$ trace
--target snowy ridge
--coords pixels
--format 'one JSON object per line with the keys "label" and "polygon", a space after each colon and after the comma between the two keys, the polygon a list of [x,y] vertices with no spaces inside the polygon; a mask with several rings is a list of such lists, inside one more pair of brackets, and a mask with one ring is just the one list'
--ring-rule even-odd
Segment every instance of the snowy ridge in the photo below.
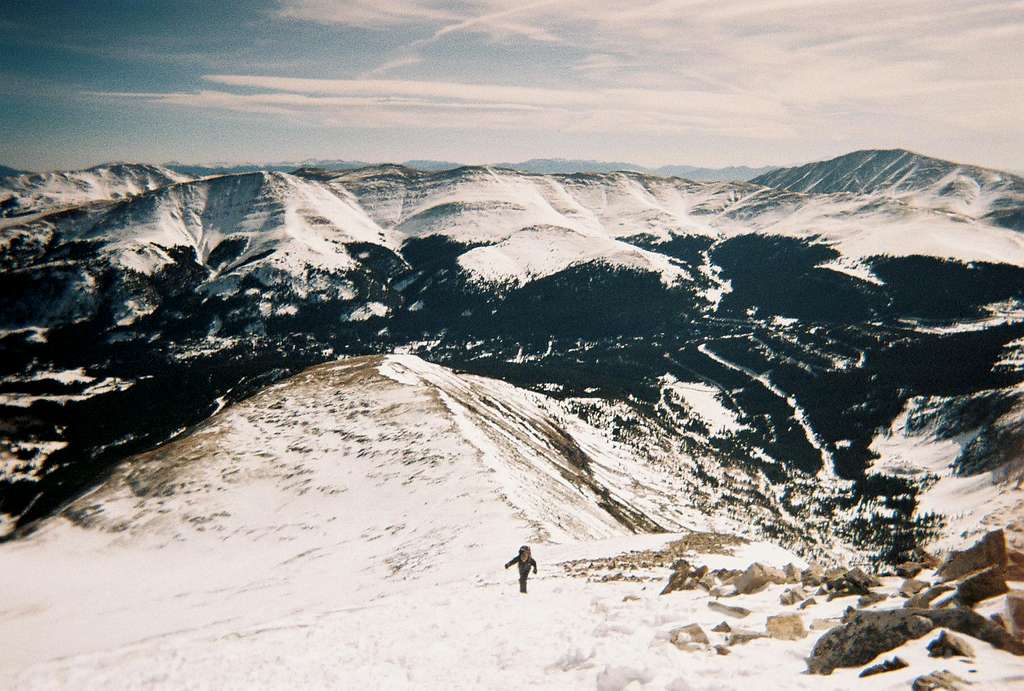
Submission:
{"label": "snowy ridge", "polygon": [[[209,685],[224,688],[332,687],[384,689],[561,688],[703,690],[744,687],[755,681],[766,689],[888,689],[930,669],[924,637],[894,651],[912,663],[907,671],[860,680],[856,666],[823,676],[806,675],[806,658],[821,632],[838,624],[851,599],[819,600],[808,611],[780,603],[783,584],[720,602],[750,609],[739,621],[708,606],[712,596],[700,588],[659,595],[677,558],[714,569],[744,569],[753,562],[803,569],[808,562],[769,542],[752,542],[687,509],[685,496],[664,494],[665,479],[585,423],[559,412],[552,400],[491,379],[462,375],[406,354],[352,358],[317,366],[220,411],[203,425],[169,444],[126,460],[105,484],[75,501],[23,540],[0,544],[0,562],[7,580],[0,644],[0,684],[12,688],[142,689],[157,686]],[[978,681],[993,689],[1010,689],[1023,668],[1018,659],[976,641]],[[725,618],[736,630],[763,631],[774,614],[796,615],[810,634],[789,641],[763,637],[739,645],[714,628]],[[516,592],[516,571],[501,568],[523,542],[531,544],[539,566],[525,597]],[[674,632],[693,623],[729,649],[726,655],[709,646],[688,649],[673,642]],[[885,578],[878,591],[893,598],[902,578]],[[884,599],[870,608],[891,608],[896,601]]]}
{"label": "snowy ridge", "polygon": [[976,166],[961,165],[902,150],[868,150],[854,152],[826,161],[811,163],[800,167],[780,169],[754,178],[753,183],[805,193],[832,194],[842,192],[864,195],[876,195],[899,200],[914,208],[931,209],[975,219],[1010,211],[1019,215],[1024,202],[1024,177]]}
{"label": "snowy ridge", "polygon": [[14,216],[57,207],[75,206],[89,202],[124,198],[177,183],[193,180],[192,176],[181,174],[161,166],[147,164],[111,163],[77,171],[60,171],[45,173],[32,173],[3,178],[0,188],[0,216]]}

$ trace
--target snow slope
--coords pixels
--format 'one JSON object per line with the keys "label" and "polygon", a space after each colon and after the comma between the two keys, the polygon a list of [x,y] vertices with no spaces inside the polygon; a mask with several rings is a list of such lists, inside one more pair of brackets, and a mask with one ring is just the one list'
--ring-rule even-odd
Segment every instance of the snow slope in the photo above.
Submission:
{"label": "snow slope", "polygon": [[0,182],[0,216],[20,215],[49,208],[74,206],[89,202],[124,198],[176,183],[192,180],[192,176],[181,174],[164,167],[148,164],[112,163],[76,171],[59,171],[44,173],[31,173],[3,178]]}
{"label": "snow slope", "polygon": [[753,183],[800,192],[829,194],[840,192],[859,194],[878,194],[891,199],[897,199],[911,207],[937,210],[976,219],[1016,210],[1017,215],[1024,204],[1024,177],[976,166],[958,164],[898,149],[857,151],[829,160],[770,172],[752,179]]}
{"label": "snow slope", "polygon": [[[314,368],[225,409],[183,438],[126,461],[103,486],[77,500],[26,539],[0,545],[5,594],[0,631],[0,686],[23,689],[52,688],[460,688],[734,689],[756,682],[764,689],[849,689],[857,669],[815,678],[801,673],[816,635],[790,642],[764,639],[733,647],[730,655],[680,651],[669,640],[672,628],[696,622],[708,631],[724,617],[709,608],[703,590],[658,596],[672,561],[650,556],[680,538],[687,558],[713,568],[743,568],[751,562],[806,564],[775,545],[686,530],[710,527],[678,497],[664,495],[662,479],[580,421],[559,416],[544,398],[489,379],[460,375],[410,356],[352,358]],[[1002,689],[1024,666],[976,642],[985,688]],[[500,568],[524,541],[532,544],[540,567],[525,598],[516,591],[515,573]],[[763,629],[765,617],[780,610],[778,586],[737,601],[755,612],[741,626]],[[910,671],[857,683],[859,689],[895,688],[910,679]],[[928,671],[922,639],[897,652],[913,661],[914,675]],[[805,613],[806,620],[837,617],[848,603],[838,600]],[[587,565],[637,550],[634,567]],[[679,533],[633,534],[634,529],[657,530],[660,526]]]}

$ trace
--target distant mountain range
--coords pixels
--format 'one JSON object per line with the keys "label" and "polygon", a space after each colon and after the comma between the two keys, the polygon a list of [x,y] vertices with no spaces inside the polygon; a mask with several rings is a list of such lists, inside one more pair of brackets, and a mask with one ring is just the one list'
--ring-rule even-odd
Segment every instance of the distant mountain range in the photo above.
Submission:
{"label": "distant mountain range", "polygon": [[[806,549],[844,549],[893,562],[922,540],[949,533],[965,515],[978,520],[999,493],[986,474],[1009,463],[1024,443],[1024,244],[1019,229],[1022,181],[1018,176],[899,151],[858,151],[827,161],[738,181],[701,182],[639,171],[544,174],[477,165],[428,171],[410,166],[318,167],[199,176],[165,167],[121,164],[4,179],[0,184],[0,362],[0,415],[12,422],[0,432],[0,441],[18,452],[0,470],[0,535],[17,533],[97,484],[113,466],[300,369],[344,356],[405,352],[462,373],[487,376],[545,396],[624,446],[637,460],[673,477],[672,497],[708,516],[742,516],[750,531]],[[581,468],[589,463],[567,436],[552,429],[544,437]],[[972,483],[948,517],[941,500],[968,477]],[[511,399],[487,396],[472,404],[501,410]]]}
{"label": "distant mountain range", "polygon": [[[673,176],[699,181],[743,181],[776,169],[775,167],[758,167],[736,166],[720,168],[711,168],[682,165],[671,165],[653,168],[630,163],[572,159],[532,159],[516,163],[506,162],[490,164],[494,167],[510,169],[526,173],[541,174],[609,173],[619,171],[632,171],[664,176]],[[181,174],[197,177],[265,171],[276,172],[289,172],[302,168],[318,168],[326,170],[351,170],[379,165],[359,160],[316,159],[299,162],[275,162],[262,164],[198,165],[174,161],[163,164],[165,168]],[[464,167],[468,164],[447,161],[427,160],[411,160],[400,163],[405,167],[428,172],[436,172]],[[0,166],[0,177],[21,174],[28,172]]]}

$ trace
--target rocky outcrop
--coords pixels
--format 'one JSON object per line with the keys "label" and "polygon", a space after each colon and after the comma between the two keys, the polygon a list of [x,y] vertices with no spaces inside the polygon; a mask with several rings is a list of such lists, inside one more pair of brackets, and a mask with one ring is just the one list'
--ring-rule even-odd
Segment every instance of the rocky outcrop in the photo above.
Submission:
{"label": "rocky outcrop", "polygon": [[1001,529],[988,533],[980,540],[968,549],[951,552],[936,571],[936,576],[943,581],[955,580],[974,572],[993,566],[998,566],[1005,570],[1008,560],[1004,534]]}
{"label": "rocky outcrop", "polygon": [[1017,655],[1024,655],[1024,643],[1014,638],[1008,631],[977,613],[965,608],[937,609],[905,609],[870,611],[853,611],[841,625],[829,630],[816,642],[808,659],[808,668],[811,673],[828,674],[836,668],[858,666],[866,663],[878,655],[893,649],[912,639],[920,638],[936,627],[944,627],[986,642],[995,647]]}
{"label": "rocky outcrop", "polygon": [[909,640],[923,637],[935,627],[932,621],[910,610],[889,610],[874,612],[855,612],[842,624],[827,631],[815,644],[807,661],[809,672],[816,674],[829,674],[836,668],[864,665],[879,655],[901,645]]}

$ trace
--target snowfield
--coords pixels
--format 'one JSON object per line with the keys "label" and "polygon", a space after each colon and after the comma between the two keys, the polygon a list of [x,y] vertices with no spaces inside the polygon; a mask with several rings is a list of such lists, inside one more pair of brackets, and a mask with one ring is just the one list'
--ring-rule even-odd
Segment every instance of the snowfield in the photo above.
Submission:
{"label": "snowfield", "polygon": [[[702,590],[659,595],[670,570],[662,566],[617,567],[600,561],[621,554],[662,550],[678,539],[688,560],[714,568],[744,568],[752,562],[805,567],[805,561],[774,545],[733,537],[742,524],[711,520],[664,493],[665,481],[581,421],[562,418],[544,397],[489,379],[460,375],[408,355],[354,358],[318,366],[223,410],[191,433],[123,464],[105,484],[76,501],[25,539],[0,545],[5,594],[0,631],[0,684],[9,689],[244,688],[460,689],[464,688],[735,689],[754,683],[765,689],[895,689],[937,666],[925,653],[926,637],[897,650],[912,666],[900,672],[855,681],[856,668],[821,677],[802,673],[818,631],[799,641],[761,639],[729,648],[731,654],[679,650],[670,640],[673,628],[698,622],[717,644],[726,639],[709,630],[723,620]],[[978,643],[977,676],[989,689],[1008,688],[1024,674],[1024,662]],[[726,602],[754,610],[739,626],[763,631],[766,616],[796,608],[779,606],[780,585]],[[519,595],[515,571],[501,568],[523,542],[531,544],[540,567],[527,596]],[[850,601],[838,600],[807,609],[804,623],[838,617]]]}

